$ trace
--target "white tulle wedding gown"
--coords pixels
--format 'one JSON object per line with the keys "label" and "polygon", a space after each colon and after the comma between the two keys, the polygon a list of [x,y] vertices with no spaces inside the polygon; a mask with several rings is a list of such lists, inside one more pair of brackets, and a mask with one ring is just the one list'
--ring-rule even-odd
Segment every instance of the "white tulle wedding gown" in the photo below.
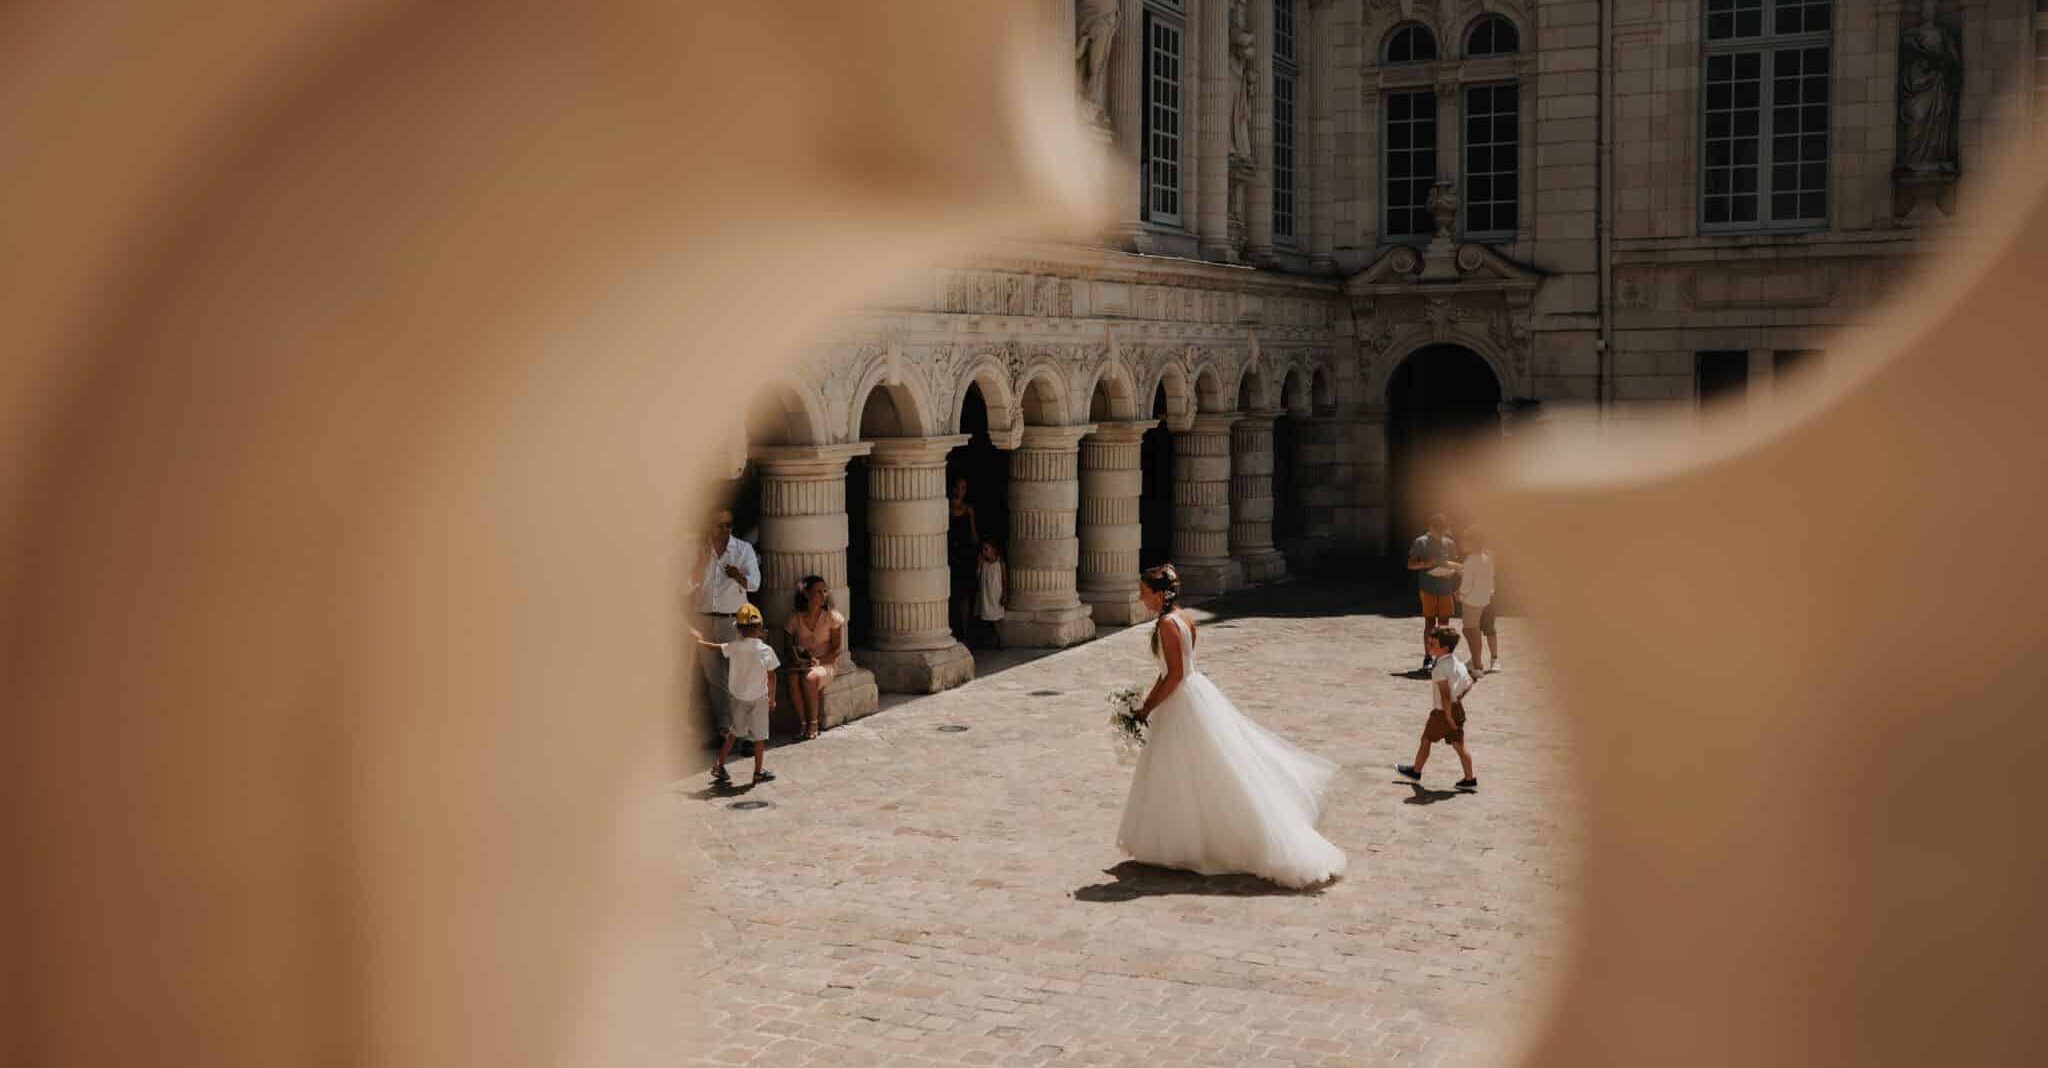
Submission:
{"label": "white tulle wedding gown", "polygon": [[1148,741],[1140,756],[1117,839],[1125,854],[1144,863],[1208,874],[1249,873],[1293,889],[1315,885],[1345,872],[1346,855],[1317,832],[1323,797],[1338,765],[1297,747],[1247,718],[1198,667],[1190,628],[1175,614],[1161,625],[1178,628],[1185,672],[1181,684],[1149,717]]}

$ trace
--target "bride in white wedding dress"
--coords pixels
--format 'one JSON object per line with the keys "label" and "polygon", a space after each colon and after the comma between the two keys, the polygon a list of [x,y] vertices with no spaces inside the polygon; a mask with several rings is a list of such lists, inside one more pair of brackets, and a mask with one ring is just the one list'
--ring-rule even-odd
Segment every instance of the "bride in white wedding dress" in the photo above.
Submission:
{"label": "bride in white wedding dress", "polygon": [[1117,837],[1120,849],[1138,862],[1210,875],[1247,872],[1286,887],[1302,888],[1326,882],[1345,871],[1346,855],[1317,832],[1323,796],[1338,765],[1296,747],[1247,718],[1197,666],[1195,626],[1176,605],[1180,583],[1170,563],[1144,572],[1139,595],[1159,617],[1152,644],[1162,669],[1139,714],[1149,726]]}

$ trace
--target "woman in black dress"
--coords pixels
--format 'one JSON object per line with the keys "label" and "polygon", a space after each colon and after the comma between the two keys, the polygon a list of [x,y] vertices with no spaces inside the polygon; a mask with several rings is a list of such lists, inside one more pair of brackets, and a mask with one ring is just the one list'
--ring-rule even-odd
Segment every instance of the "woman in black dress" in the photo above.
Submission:
{"label": "woman in black dress", "polygon": [[972,605],[977,582],[976,559],[979,551],[980,537],[973,507],[967,503],[968,479],[956,476],[953,481],[948,504],[949,518],[947,543],[950,576],[952,629],[956,639],[965,640],[972,617]]}

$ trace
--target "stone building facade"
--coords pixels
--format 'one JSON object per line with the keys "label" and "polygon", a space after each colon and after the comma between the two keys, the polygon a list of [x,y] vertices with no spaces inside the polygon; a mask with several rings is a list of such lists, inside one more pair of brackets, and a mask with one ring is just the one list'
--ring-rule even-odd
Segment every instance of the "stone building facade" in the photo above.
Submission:
{"label": "stone building facade", "polygon": [[1063,646],[1135,619],[1138,568],[1168,555],[1197,592],[1268,580],[1336,551],[1363,560],[1399,544],[1431,501],[1414,461],[1447,435],[1502,434],[1563,405],[1587,405],[1607,417],[1692,408],[1705,398],[1765,393],[1778,373],[1823,362],[1827,335],[1881,301],[1936,236],[1968,231],[1971,189],[2048,100],[2048,0],[1208,0],[1048,0],[1048,14],[1074,43],[1077,114],[1127,166],[1116,224],[1094,245],[1018,244],[933,269],[915,296],[859,313],[747,413],[747,456],[733,458],[765,562],[764,608],[777,617],[800,576],[824,574],[854,616],[854,648],[827,715],[837,721],[873,707],[875,688],[933,691],[971,678],[974,660],[949,624],[948,484],[965,473],[985,530],[1006,545],[1013,599],[1001,633],[1012,644]]}

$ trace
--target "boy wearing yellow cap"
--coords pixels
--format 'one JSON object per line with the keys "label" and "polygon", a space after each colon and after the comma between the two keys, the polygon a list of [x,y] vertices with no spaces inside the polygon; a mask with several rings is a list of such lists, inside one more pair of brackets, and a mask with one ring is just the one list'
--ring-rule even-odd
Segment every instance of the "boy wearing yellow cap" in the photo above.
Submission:
{"label": "boy wearing yellow cap", "polygon": [[691,633],[701,648],[720,652],[727,660],[727,684],[731,697],[731,720],[713,771],[713,780],[722,786],[731,784],[725,764],[736,739],[743,736],[753,741],[754,759],[753,783],[771,782],[776,776],[764,768],[765,754],[768,747],[770,717],[775,701],[774,673],[781,664],[774,650],[762,640],[763,618],[757,606],[743,603],[734,616],[739,638],[727,643],[712,643],[693,628]]}

